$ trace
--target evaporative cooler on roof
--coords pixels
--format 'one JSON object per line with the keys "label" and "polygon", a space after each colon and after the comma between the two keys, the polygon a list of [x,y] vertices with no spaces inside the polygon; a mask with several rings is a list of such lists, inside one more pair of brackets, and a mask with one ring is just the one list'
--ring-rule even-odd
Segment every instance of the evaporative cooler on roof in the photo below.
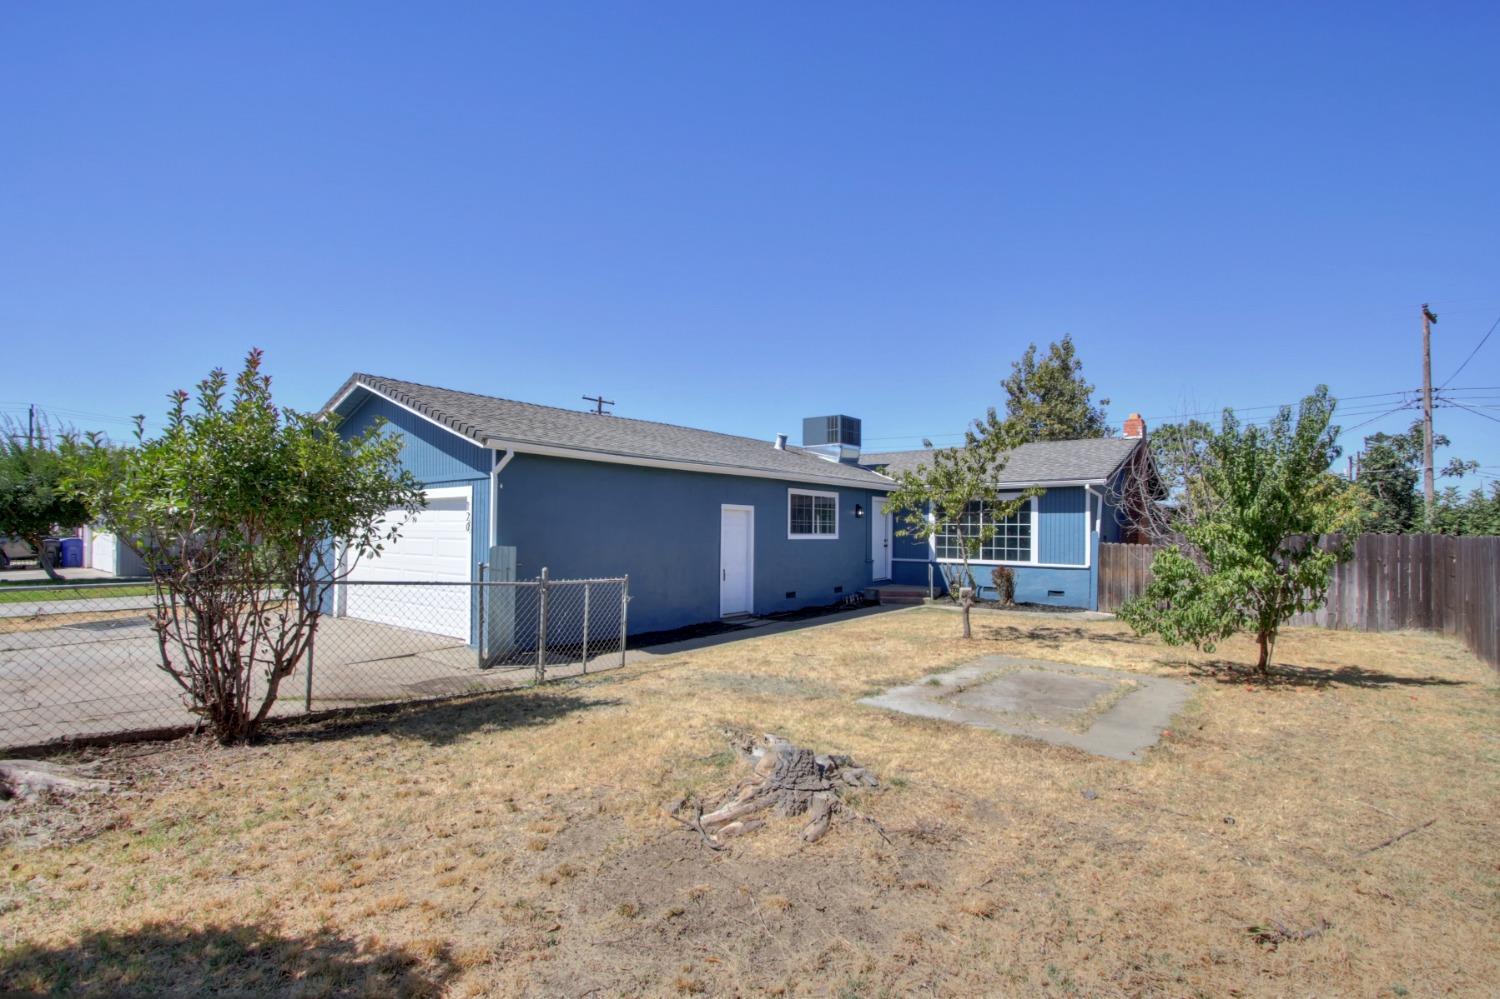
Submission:
{"label": "evaporative cooler on roof", "polygon": [[803,445],[811,447],[830,444],[851,446],[857,448],[861,446],[861,421],[857,418],[844,415],[805,418],[803,422]]}

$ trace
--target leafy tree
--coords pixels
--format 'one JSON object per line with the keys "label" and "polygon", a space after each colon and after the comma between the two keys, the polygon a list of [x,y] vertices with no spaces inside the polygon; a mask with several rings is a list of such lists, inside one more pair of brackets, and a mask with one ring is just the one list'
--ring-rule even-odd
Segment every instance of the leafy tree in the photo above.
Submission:
{"label": "leafy tree", "polygon": [[1450,486],[1439,494],[1434,516],[1433,529],[1439,533],[1453,535],[1500,535],[1500,482],[1491,482],[1488,492],[1476,487],[1465,496],[1461,495],[1457,487]]}
{"label": "leafy tree", "polygon": [[898,476],[896,489],[888,496],[888,507],[903,523],[896,533],[929,542],[941,535],[957,540],[960,564],[944,568],[950,597],[956,597],[961,606],[963,638],[972,638],[970,613],[975,585],[970,563],[979,557],[983,545],[995,538],[998,522],[1017,513],[1029,498],[1040,494],[1041,490],[1030,490],[1015,498],[1003,499],[996,484],[1005,463],[1005,454],[1014,444],[1006,438],[1003,426],[987,429],[977,425],[967,433],[965,446],[934,450],[931,461]]}
{"label": "leafy tree", "polygon": [[62,579],[46,555],[44,540],[59,529],[69,530],[87,523],[89,518],[87,506],[64,487],[65,461],[59,449],[60,439],[44,419],[39,428],[23,429],[8,416],[0,425],[5,437],[0,446],[0,536],[22,538],[37,552],[41,567],[52,580]]}
{"label": "leafy tree", "polygon": [[1161,425],[1148,437],[1149,457],[1134,474],[1120,476],[1111,487],[1111,505],[1124,512],[1137,531],[1155,544],[1183,543],[1183,530],[1200,519],[1211,498],[1202,487],[1204,466],[1209,459],[1209,445],[1216,432],[1207,422],[1194,419],[1182,423]]}
{"label": "leafy tree", "polygon": [[138,420],[135,445],[114,449],[93,438],[72,444],[70,486],[96,510],[100,522],[141,555],[155,583],[154,620],[162,668],[180,687],[187,703],[225,743],[252,740],[277,699],[279,684],[293,673],[313,645],[327,588],[346,574],[353,559],[378,552],[398,531],[381,523],[388,509],[417,510],[425,501],[415,480],[399,466],[400,441],[373,428],[350,440],[342,439],[331,419],[274,406],[260,351],[252,349],[233,385],[219,368],[198,385],[196,411],[189,411],[187,391],[173,392],[164,433],[148,440]]}
{"label": "leafy tree", "polygon": [[1227,409],[1220,428],[1208,439],[1201,467],[1186,487],[1200,496],[1197,518],[1182,527],[1182,542],[1159,550],[1152,564],[1153,579],[1142,596],[1123,607],[1120,616],[1140,634],[1157,633],[1171,645],[1189,643],[1211,652],[1219,641],[1245,629],[1255,633],[1259,649],[1257,671],[1266,676],[1279,629],[1293,614],[1318,608],[1326,596],[1331,569],[1350,554],[1347,540],[1320,545],[1317,538],[1345,530],[1357,521],[1358,512],[1343,481],[1327,471],[1340,452],[1335,442],[1339,429],[1331,423],[1335,402],[1322,385],[1300,405],[1295,421],[1290,407],[1284,407],[1266,428],[1243,424]]}
{"label": "leafy tree", "polygon": [[[1423,430],[1421,421],[1415,421],[1405,433],[1395,434],[1377,433],[1365,437],[1356,484],[1365,512],[1362,528],[1369,533],[1401,533],[1442,529],[1436,524],[1426,525],[1420,481],[1423,458]],[[1458,478],[1475,470],[1477,463],[1453,457],[1437,472],[1441,478]],[[1444,434],[1434,436],[1434,447],[1446,447],[1451,442]],[[1450,505],[1456,501],[1457,489],[1451,489],[1445,494]]]}
{"label": "leafy tree", "polygon": [[1001,382],[1007,397],[1003,421],[992,407],[981,425],[990,433],[1003,432],[1004,437],[1015,444],[1039,441],[1059,441],[1106,437],[1112,434],[1105,412],[1110,400],[1102,398],[1096,406],[1092,400],[1094,386],[1083,379],[1082,368],[1070,336],[1066,334],[1061,340],[1050,344],[1046,356],[1038,360],[1036,343],[1031,343],[1021,358],[1013,363],[1011,374]]}
{"label": "leafy tree", "polygon": [[[1406,432],[1398,434],[1377,433],[1366,437],[1361,455],[1357,485],[1366,506],[1365,530],[1371,533],[1390,534],[1409,532],[1420,527],[1422,518],[1422,502],[1418,489],[1423,458],[1423,426],[1417,421]],[[1445,439],[1437,438],[1434,445],[1445,444]]]}

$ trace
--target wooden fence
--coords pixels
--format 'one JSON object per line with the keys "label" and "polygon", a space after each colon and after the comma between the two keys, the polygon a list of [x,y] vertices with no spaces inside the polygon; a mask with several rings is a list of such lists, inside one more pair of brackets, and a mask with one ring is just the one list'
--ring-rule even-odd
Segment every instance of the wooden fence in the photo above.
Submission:
{"label": "wooden fence", "polygon": [[1153,545],[1101,543],[1099,547],[1098,606],[1099,611],[1115,613],[1126,603],[1143,592],[1151,579],[1150,568],[1156,549]]}
{"label": "wooden fence", "polygon": [[[1439,535],[1363,535],[1355,539],[1354,557],[1335,568],[1326,602],[1318,611],[1295,616],[1290,624],[1341,629],[1380,631],[1404,629],[1427,629],[1457,636],[1478,656],[1500,669],[1500,536],[1454,537]],[[1098,609],[1113,612],[1144,590],[1150,579],[1150,565],[1156,549],[1143,545],[1100,544]]]}

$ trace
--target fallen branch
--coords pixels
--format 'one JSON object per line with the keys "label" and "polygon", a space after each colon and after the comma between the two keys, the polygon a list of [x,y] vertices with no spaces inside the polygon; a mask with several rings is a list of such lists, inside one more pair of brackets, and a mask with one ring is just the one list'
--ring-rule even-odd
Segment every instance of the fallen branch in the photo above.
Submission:
{"label": "fallen branch", "polygon": [[70,794],[104,791],[114,786],[110,781],[82,776],[77,768],[39,761],[23,760],[0,760],[0,798],[16,797],[30,799],[43,792]]}
{"label": "fallen branch", "polygon": [[1438,819],[1433,818],[1400,832],[1369,848],[1358,852],[1355,856],[1365,856],[1391,845],[1434,824]]}
{"label": "fallen branch", "polygon": [[1321,918],[1316,925],[1302,930],[1292,930],[1279,921],[1271,920],[1268,926],[1252,926],[1247,929],[1257,943],[1267,946],[1274,950],[1282,943],[1306,941],[1319,936],[1332,925]]}
{"label": "fallen branch", "polygon": [[662,808],[663,814],[697,832],[709,848],[718,851],[725,849],[724,845],[719,842],[705,830],[702,824],[702,806],[694,801],[694,816],[690,819],[685,819],[677,813],[687,804],[687,799],[679,798],[674,801],[666,803]]}

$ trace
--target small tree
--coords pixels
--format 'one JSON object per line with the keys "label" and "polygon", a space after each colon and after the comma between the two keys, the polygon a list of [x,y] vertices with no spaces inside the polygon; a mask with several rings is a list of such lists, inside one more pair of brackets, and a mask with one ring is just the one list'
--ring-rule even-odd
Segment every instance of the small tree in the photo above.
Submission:
{"label": "small tree", "polygon": [[977,426],[967,433],[964,447],[933,450],[931,465],[924,463],[914,470],[901,473],[887,503],[904,524],[896,533],[932,543],[940,537],[959,551],[959,565],[948,565],[944,571],[950,597],[961,605],[963,638],[972,638],[970,611],[973,604],[974,580],[969,563],[979,557],[982,547],[996,536],[998,522],[1015,514],[1041,490],[1030,490],[1015,498],[1003,499],[995,482],[1006,461],[1003,433],[987,433]]}
{"label": "small tree", "polygon": [[198,387],[196,412],[189,412],[187,391],[172,393],[166,428],[159,438],[146,439],[139,421],[134,446],[114,449],[93,438],[73,446],[71,487],[94,507],[101,523],[140,554],[155,583],[154,623],[162,668],[179,685],[190,708],[206,720],[223,743],[251,740],[275,703],[280,683],[293,673],[314,642],[324,595],[359,556],[374,553],[397,536],[397,527],[383,524],[388,509],[416,510],[425,502],[417,483],[399,464],[400,441],[373,428],[348,441],[339,436],[332,419],[277,408],[272,402],[269,377],[261,373],[262,353],[253,349],[231,390],[225,371],[216,368]]}
{"label": "small tree", "polygon": [[23,430],[19,424],[7,417],[0,424],[5,439],[0,444],[0,536],[14,536],[25,540],[37,553],[40,565],[51,579],[61,579],[46,554],[45,539],[59,529],[73,529],[88,522],[88,510],[84,502],[64,487],[65,461],[59,449],[59,439],[45,419]]}
{"label": "small tree", "polygon": [[991,407],[981,425],[987,434],[1001,433],[1011,445],[1039,441],[1060,441],[1107,437],[1112,432],[1107,420],[1108,399],[1101,399],[1097,405],[1093,401],[1094,386],[1083,378],[1081,361],[1077,356],[1070,336],[1065,335],[1061,340],[1050,344],[1046,355],[1038,360],[1036,343],[1030,344],[1021,358],[1013,363],[1011,374],[1001,382],[1007,396],[1004,419]]}
{"label": "small tree", "polygon": [[1186,487],[1195,495],[1195,517],[1181,526],[1182,541],[1158,552],[1152,564],[1153,579],[1143,595],[1122,608],[1120,616],[1140,634],[1157,633],[1171,645],[1189,643],[1211,652],[1218,641],[1245,629],[1255,632],[1259,649],[1257,671],[1267,674],[1279,627],[1294,614],[1322,606],[1333,567],[1348,556],[1348,542],[1321,547],[1318,537],[1341,531],[1357,523],[1358,508],[1346,484],[1327,470],[1340,451],[1334,443],[1339,429],[1331,423],[1335,403],[1322,386],[1302,401],[1295,423],[1290,407],[1284,407],[1266,428],[1242,424],[1226,409],[1220,430],[1209,436],[1199,469]]}

